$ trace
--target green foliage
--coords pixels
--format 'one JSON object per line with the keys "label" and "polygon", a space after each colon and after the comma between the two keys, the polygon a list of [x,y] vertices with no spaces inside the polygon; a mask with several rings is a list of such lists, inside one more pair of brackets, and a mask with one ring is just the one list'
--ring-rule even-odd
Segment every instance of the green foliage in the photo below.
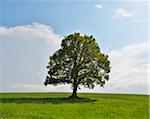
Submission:
{"label": "green foliage", "polygon": [[123,94],[125,95],[117,94],[89,94],[91,93],[83,94],[79,93],[78,95],[83,98],[79,99],[73,99],[75,100],[68,99],[64,99],[64,97],[67,97],[71,94],[67,93],[4,93],[0,93],[0,119],[149,119],[149,96],[147,95],[131,95]]}
{"label": "green foliage", "polygon": [[74,88],[75,88],[75,86],[79,87],[79,85],[83,85],[85,87],[93,89],[96,83],[97,84],[101,86],[104,86],[105,82],[109,80],[110,65],[110,61],[108,60],[108,56],[101,52],[101,51],[94,37],[85,35],[83,36],[78,33],[74,33],[65,37],[62,41],[61,46],[62,47],[51,56],[49,58],[49,62],[47,67],[48,69],[48,75],[45,82],[45,85],[49,84],[53,84],[55,85],[63,83],[63,84],[67,83],[71,83]]}

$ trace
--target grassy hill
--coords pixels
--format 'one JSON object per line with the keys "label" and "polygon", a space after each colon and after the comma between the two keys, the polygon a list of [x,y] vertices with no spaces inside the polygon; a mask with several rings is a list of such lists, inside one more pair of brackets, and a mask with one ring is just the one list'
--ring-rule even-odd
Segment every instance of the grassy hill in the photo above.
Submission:
{"label": "grassy hill", "polygon": [[83,98],[74,100],[66,99],[70,94],[68,93],[0,93],[0,119],[149,119],[149,96],[145,95],[138,95],[116,94],[100,94],[82,93],[78,94],[78,95]]}

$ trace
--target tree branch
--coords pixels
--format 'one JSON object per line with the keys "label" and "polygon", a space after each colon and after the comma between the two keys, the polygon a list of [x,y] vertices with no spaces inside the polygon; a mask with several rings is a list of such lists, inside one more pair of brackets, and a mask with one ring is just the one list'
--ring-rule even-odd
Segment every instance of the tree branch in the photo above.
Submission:
{"label": "tree branch", "polygon": [[47,84],[51,84],[64,83],[73,83],[71,82],[73,81],[69,80],[64,79],[67,77],[64,77],[59,79],[53,78],[49,78],[47,75],[46,80],[44,83],[45,87]]}

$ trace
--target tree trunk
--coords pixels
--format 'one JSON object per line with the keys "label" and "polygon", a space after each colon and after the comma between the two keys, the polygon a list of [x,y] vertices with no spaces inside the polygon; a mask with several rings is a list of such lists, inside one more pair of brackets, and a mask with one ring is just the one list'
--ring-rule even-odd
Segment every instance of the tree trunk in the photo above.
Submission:
{"label": "tree trunk", "polygon": [[72,95],[68,98],[74,98],[72,99],[79,98],[77,95],[77,89],[78,85],[76,84],[73,85],[73,90]]}

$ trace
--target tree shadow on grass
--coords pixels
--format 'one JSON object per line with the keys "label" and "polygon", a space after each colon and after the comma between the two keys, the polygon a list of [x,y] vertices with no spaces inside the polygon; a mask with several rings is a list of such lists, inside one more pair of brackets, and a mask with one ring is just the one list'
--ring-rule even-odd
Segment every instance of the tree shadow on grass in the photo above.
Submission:
{"label": "tree shadow on grass", "polygon": [[50,103],[54,104],[69,103],[86,103],[93,102],[97,101],[92,99],[86,98],[73,99],[65,98],[1,98],[0,101],[0,103],[20,103],[18,104],[24,103],[28,103],[39,104],[43,104]]}

